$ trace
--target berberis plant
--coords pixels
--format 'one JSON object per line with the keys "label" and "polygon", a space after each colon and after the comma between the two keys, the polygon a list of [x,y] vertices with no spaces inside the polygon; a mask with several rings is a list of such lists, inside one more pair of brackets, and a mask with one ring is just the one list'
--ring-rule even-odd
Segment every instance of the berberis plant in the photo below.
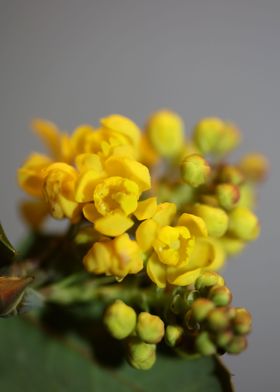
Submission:
{"label": "berberis plant", "polygon": [[[29,228],[30,234],[16,252],[1,229],[0,315],[4,317],[26,313],[21,317],[3,319],[0,324],[1,348],[0,383],[6,391],[102,391],[106,390],[123,391],[221,391],[232,390],[230,376],[217,357],[225,353],[238,354],[245,349],[252,322],[251,315],[245,308],[232,306],[232,295],[222,276],[217,273],[231,257],[241,252],[247,244],[258,237],[260,230],[258,219],[254,213],[256,184],[266,176],[267,162],[261,154],[249,154],[235,164],[224,159],[240,142],[240,132],[234,124],[217,118],[204,118],[196,124],[190,137],[186,139],[182,118],[168,110],[160,110],[149,118],[142,132],[130,119],[120,115],[111,115],[100,120],[100,126],[81,125],[70,135],[61,131],[52,123],[39,119],[34,120],[32,126],[49,150],[49,156],[33,152],[18,170],[18,184],[30,197],[20,204],[21,213]],[[66,230],[51,231],[46,224],[50,217],[68,222]]]}

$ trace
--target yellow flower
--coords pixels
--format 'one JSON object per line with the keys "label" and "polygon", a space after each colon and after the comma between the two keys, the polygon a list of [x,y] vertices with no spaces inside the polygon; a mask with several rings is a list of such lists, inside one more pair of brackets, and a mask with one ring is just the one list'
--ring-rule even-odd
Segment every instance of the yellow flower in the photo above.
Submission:
{"label": "yellow flower", "polygon": [[155,206],[155,198],[151,198],[139,203],[140,205],[139,210],[136,210],[135,215],[140,221],[143,216],[147,217],[138,227],[136,231],[136,238],[139,245],[144,252],[149,251],[152,247],[153,241],[154,241],[159,228],[161,227],[170,225],[174,218],[176,214],[176,205],[172,203],[165,202]]}
{"label": "yellow flower", "polygon": [[119,279],[122,279],[129,274],[135,274],[143,269],[143,258],[142,253],[137,243],[129,238],[129,235],[126,233],[113,239],[101,242],[96,242],[89,251],[84,258],[84,265],[88,271],[97,274],[105,274],[109,276],[114,276]]}
{"label": "yellow flower", "polygon": [[130,144],[135,147],[138,147],[140,140],[141,134],[140,130],[135,123],[126,117],[118,114],[114,114],[100,120],[101,125],[104,133],[109,136],[118,137],[123,136],[128,144]]}
{"label": "yellow flower", "polygon": [[194,241],[189,231],[186,227],[180,226],[173,227],[169,226],[165,226],[159,229],[156,237],[153,243],[153,247],[161,263],[168,265],[175,266],[182,262],[187,262],[192,248],[194,244]]}
{"label": "yellow flower", "polygon": [[147,133],[149,140],[151,144],[158,154],[164,157],[173,157],[179,154],[183,148],[184,144],[184,127],[183,120],[176,113],[166,110],[161,110],[161,111],[154,113],[150,118],[147,124]]}
{"label": "yellow flower", "polygon": [[77,173],[73,167],[64,163],[52,163],[45,171],[46,174],[43,187],[43,195],[49,206],[52,216],[57,219],[61,219],[65,217],[75,221],[79,218],[80,208],[78,204],[74,199],[74,194],[75,184],[77,177]]}
{"label": "yellow flower", "polygon": [[179,224],[185,226],[174,226],[176,227],[165,226],[157,229],[155,238],[152,242],[153,251],[150,256],[147,263],[147,273],[151,280],[159,287],[163,288],[168,284],[183,286],[193,283],[200,274],[206,270],[215,270],[220,268],[224,262],[225,254],[221,245],[218,241],[207,236],[207,229],[205,223],[201,218],[191,214],[183,214],[178,221]]}
{"label": "yellow flower", "polygon": [[119,212],[123,213],[127,216],[136,210],[138,201],[140,195],[138,185],[134,182],[125,178],[114,176],[106,179],[97,185],[94,191],[93,199],[97,210],[101,215],[105,216],[111,213]]}
{"label": "yellow flower", "polygon": [[41,119],[34,119],[32,123],[32,128],[35,133],[40,137],[43,142],[47,147],[53,160],[70,163],[73,158],[73,153],[70,136],[65,133],[62,133],[55,124],[45,120]]}

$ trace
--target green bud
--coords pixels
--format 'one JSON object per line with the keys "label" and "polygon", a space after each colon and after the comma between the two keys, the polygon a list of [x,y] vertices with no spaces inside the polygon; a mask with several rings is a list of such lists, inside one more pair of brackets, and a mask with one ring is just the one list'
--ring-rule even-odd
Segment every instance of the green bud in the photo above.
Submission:
{"label": "green bud", "polygon": [[237,334],[242,335],[248,334],[251,330],[252,326],[252,318],[249,312],[244,308],[235,308],[236,312],[233,321],[234,330]]}
{"label": "green bud", "polygon": [[225,122],[224,125],[223,131],[215,147],[215,152],[222,155],[228,153],[234,149],[238,146],[241,140],[241,137],[240,132],[236,126],[233,123],[229,122]]}
{"label": "green bud", "polygon": [[219,140],[223,134],[224,123],[221,119],[212,117],[214,118],[204,118],[199,121],[196,125],[194,129],[193,138],[195,143],[199,149],[203,153],[214,153]]}
{"label": "green bud", "polygon": [[204,320],[207,316],[210,311],[215,307],[214,303],[208,299],[204,298],[199,298],[193,302],[191,309],[193,318],[197,321],[200,322]]}
{"label": "green bud", "polygon": [[243,183],[244,181],[244,176],[240,170],[236,167],[232,165],[226,165],[222,167],[219,172],[218,177],[219,180],[224,183],[230,183],[237,186]]}
{"label": "green bud", "polygon": [[180,343],[182,339],[183,333],[184,331],[182,327],[178,325],[168,325],[166,329],[165,336],[165,341],[168,346],[173,347],[177,346]]}
{"label": "green bud", "polygon": [[127,305],[121,300],[117,300],[107,308],[104,315],[103,321],[106,326],[113,337],[117,339],[123,339],[127,337],[132,333],[135,328],[136,324],[136,317],[137,319],[136,313],[133,308]]}
{"label": "green bud", "polygon": [[195,188],[205,183],[209,177],[211,169],[207,161],[200,155],[196,154],[191,154],[193,155],[186,156],[183,160],[181,164],[181,177],[184,182],[191,186]]}
{"label": "green bud", "polygon": [[216,308],[214,309],[208,313],[207,318],[207,324],[209,325],[210,329],[214,331],[218,331],[223,330],[227,328],[229,324],[229,318],[227,313],[224,308]]}
{"label": "green bud", "polygon": [[147,312],[143,312],[138,315],[138,317],[136,327],[136,332],[140,339],[146,343],[154,344],[159,343],[162,339],[164,335],[164,322],[157,316],[151,314]]}
{"label": "green bud", "polygon": [[229,214],[229,232],[234,235],[243,240],[248,241],[253,240],[257,238],[260,232],[260,227],[258,219],[254,213],[247,208],[243,207],[235,207]]}
{"label": "green bud", "polygon": [[224,349],[227,347],[233,338],[233,333],[230,331],[223,331],[221,332],[220,332],[216,335],[215,340],[216,344],[220,347]]}
{"label": "green bud", "polygon": [[200,354],[208,356],[209,355],[214,355],[216,352],[216,347],[214,343],[212,342],[208,333],[209,332],[204,331],[198,335],[195,341],[195,345],[196,349]]}
{"label": "green bud", "polygon": [[238,354],[246,349],[247,345],[247,341],[245,337],[243,336],[234,336],[232,340],[230,342],[225,348],[228,353],[233,354]]}
{"label": "green bud", "polygon": [[226,231],[228,227],[228,217],[224,210],[204,204],[196,203],[193,208],[193,213],[198,216],[199,216],[204,220],[207,227],[208,232],[209,236],[216,237],[221,237]]}
{"label": "green bud", "polygon": [[218,273],[210,271],[205,271],[207,272],[204,272],[196,279],[195,284],[195,288],[200,291],[206,289],[204,288],[209,288],[215,285],[224,285],[224,279]]}
{"label": "green bud", "polygon": [[219,184],[216,188],[216,195],[220,206],[226,210],[229,210],[233,208],[239,200],[240,196],[240,192],[238,187],[235,185],[228,183],[222,183],[224,184]]}
{"label": "green bud", "polygon": [[216,285],[211,288],[208,296],[211,301],[213,301],[216,306],[225,306],[230,304],[232,299],[232,295],[231,292],[228,287],[224,286]]}
{"label": "green bud", "polygon": [[197,321],[193,316],[193,313],[191,309],[189,309],[186,313],[184,318],[184,322],[187,329],[190,331],[198,330],[199,329],[199,325]]}
{"label": "green bud", "polygon": [[147,370],[151,368],[154,364],[156,359],[156,344],[149,344],[141,341],[135,337],[131,337],[127,343],[127,357],[129,364],[133,367],[137,369],[143,370]]}

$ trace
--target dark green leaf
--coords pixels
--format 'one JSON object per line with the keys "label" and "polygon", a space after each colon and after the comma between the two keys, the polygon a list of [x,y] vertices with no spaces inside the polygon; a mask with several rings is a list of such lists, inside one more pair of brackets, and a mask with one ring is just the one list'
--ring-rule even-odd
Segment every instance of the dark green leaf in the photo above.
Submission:
{"label": "dark green leaf", "polygon": [[32,325],[18,318],[0,320],[0,390],[12,392],[59,392],[64,391],[71,392],[90,391],[97,392],[111,391],[118,392],[153,392],[157,391],[166,392],[170,391],[183,392],[205,392],[232,391],[228,372],[217,362],[216,358],[204,358],[188,361],[173,357],[160,355],[154,368],[148,371],[137,371],[126,365],[116,368],[102,367],[89,357],[88,352],[82,345],[75,345],[76,340],[70,340],[66,343],[44,333]]}

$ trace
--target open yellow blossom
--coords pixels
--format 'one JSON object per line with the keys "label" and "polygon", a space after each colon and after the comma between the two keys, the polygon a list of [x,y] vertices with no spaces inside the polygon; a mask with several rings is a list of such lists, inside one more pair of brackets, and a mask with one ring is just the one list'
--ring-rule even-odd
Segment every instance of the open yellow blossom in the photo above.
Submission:
{"label": "open yellow blossom", "polygon": [[151,280],[159,287],[164,287],[168,284],[183,286],[193,283],[198,276],[205,270],[215,270],[220,268],[224,264],[225,254],[223,248],[217,240],[207,236],[207,230],[205,222],[199,217],[191,214],[184,213],[178,220],[178,224],[183,225],[174,227],[166,226],[160,228],[156,228],[155,238],[151,245],[154,250],[149,257],[147,265],[147,273]]}
{"label": "open yellow blossom", "polygon": [[135,212],[136,218],[140,220],[144,215],[146,218],[138,227],[136,231],[136,238],[139,245],[144,252],[149,251],[152,247],[153,242],[160,227],[167,226],[171,224],[176,214],[176,204],[167,202],[154,206],[155,198],[149,198],[151,199],[144,200],[140,206],[139,210]]}
{"label": "open yellow blossom", "polygon": [[153,247],[159,259],[163,264],[175,266],[182,262],[186,262],[188,259],[192,248],[194,244],[194,240],[189,231],[186,227],[180,226],[173,227],[169,226],[165,226],[160,228],[155,239],[153,243]]}
{"label": "open yellow blossom", "polygon": [[96,186],[93,197],[96,209],[102,215],[107,215],[111,213],[118,212],[123,212],[126,216],[130,214],[136,210],[139,197],[139,190],[138,185],[134,182],[125,178],[116,176],[107,178]]}
{"label": "open yellow blossom", "polygon": [[64,163],[53,163],[45,171],[46,174],[43,187],[43,195],[49,206],[52,216],[57,219],[61,219],[66,217],[74,221],[78,219],[80,211],[79,205],[74,199],[75,182],[77,178],[77,173],[73,167]]}
{"label": "open yellow blossom", "polygon": [[84,265],[88,271],[97,274],[105,274],[110,276],[114,276],[119,279],[122,279],[129,274],[135,274],[143,269],[143,260],[142,253],[137,243],[129,238],[128,234],[126,233],[111,240],[100,242],[96,242],[85,256],[84,259]]}
{"label": "open yellow blossom", "polygon": [[140,140],[141,132],[135,123],[128,118],[124,116],[116,114],[114,114],[100,120],[101,125],[104,132],[106,134],[117,137],[122,136],[127,140],[127,143],[129,143],[133,146],[138,147]]}
{"label": "open yellow blossom", "polygon": [[21,188],[27,193],[32,196],[37,197],[42,197],[42,192],[43,188],[44,180],[46,176],[46,172],[45,170],[52,162],[47,156],[39,154],[31,154],[23,165],[18,171],[18,182]]}

